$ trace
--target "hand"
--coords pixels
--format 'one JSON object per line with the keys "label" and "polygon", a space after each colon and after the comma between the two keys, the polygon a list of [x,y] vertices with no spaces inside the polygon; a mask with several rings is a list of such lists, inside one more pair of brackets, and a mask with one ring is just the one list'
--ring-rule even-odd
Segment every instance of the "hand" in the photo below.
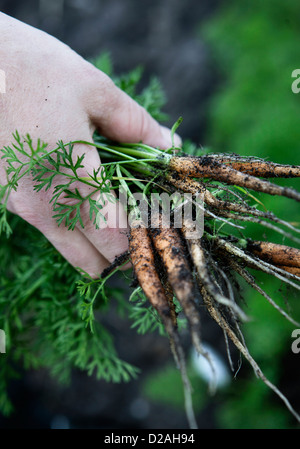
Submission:
{"label": "hand", "polygon": [[[77,140],[92,141],[92,135],[96,128],[105,136],[118,141],[127,142],[135,142],[142,141],[150,145],[165,148],[171,146],[171,134],[169,130],[161,126],[140,106],[114,85],[111,79],[58,40],[41,31],[20,22],[0,12],[1,39],[0,44],[0,68],[6,72],[6,93],[0,94],[0,148],[11,143],[13,131],[17,130],[21,136],[29,133],[34,143],[39,138],[48,144],[49,149],[55,148],[58,140],[66,142]],[[84,229],[78,226],[72,232],[63,226],[58,227],[56,221],[52,218],[53,212],[49,203],[51,192],[34,193],[32,180],[29,176],[22,178],[17,191],[11,193],[8,203],[8,209],[17,214],[41,231],[56,248],[73,266],[81,268],[94,277],[100,274],[116,257],[128,249],[128,238],[123,229],[109,227],[97,230],[90,222],[87,211],[83,210]],[[79,144],[74,147],[74,157],[85,152],[85,171],[91,173],[94,168],[98,168],[101,162],[95,148]],[[0,171],[0,184],[6,184],[4,164],[1,160]],[[111,202],[107,208],[117,208]]]}

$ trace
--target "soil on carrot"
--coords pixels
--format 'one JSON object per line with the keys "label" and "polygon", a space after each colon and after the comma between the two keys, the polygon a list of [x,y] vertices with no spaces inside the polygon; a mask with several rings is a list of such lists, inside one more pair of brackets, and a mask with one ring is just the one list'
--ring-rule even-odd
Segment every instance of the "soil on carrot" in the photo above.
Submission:
{"label": "soil on carrot", "polygon": [[[145,270],[154,270],[161,279],[167,278],[169,300],[151,296],[150,290],[140,273],[136,272],[137,279],[151,304],[155,307],[164,321],[166,303],[172,311],[172,291],[182,307],[188,323],[192,341],[198,353],[210,359],[202,348],[200,329],[199,298],[202,298],[207,309],[213,318],[250,363],[260,379],[268,385],[283,401],[291,413],[300,421],[300,417],[280,391],[266,377],[249,353],[240,332],[239,322],[245,320],[245,315],[233,296],[233,289],[237,290],[238,283],[234,279],[234,272],[240,275],[257,290],[255,282],[247,272],[247,267],[266,272],[298,288],[296,282],[300,280],[298,271],[300,267],[298,250],[291,247],[285,247],[263,242],[253,242],[250,238],[238,237],[229,234],[219,237],[212,228],[206,224],[202,236],[191,241],[187,240],[185,235],[190,223],[184,222],[181,232],[173,228],[172,221],[168,229],[162,226],[162,214],[154,219],[155,227],[144,231],[150,237],[153,266],[145,265]],[[263,161],[244,166],[241,162],[233,169],[233,164],[218,161],[217,157],[207,156],[195,157],[173,156],[170,160],[166,178],[170,186],[195,195],[201,191],[203,195],[205,207],[203,211],[205,217],[224,220],[228,218],[234,221],[252,221],[274,229],[293,238],[290,233],[286,234],[266,219],[283,225],[292,230],[298,232],[291,224],[276,217],[270,212],[261,211],[249,205],[245,199],[236,194],[238,200],[220,199],[213,195],[209,189],[210,185],[202,181],[204,177],[216,181],[227,190],[229,186],[238,186],[266,194],[284,196],[300,202],[300,195],[296,190],[279,186],[250,173],[268,174],[273,176],[275,164]],[[185,371],[185,363],[178,340],[176,322],[171,320],[168,324],[170,343],[174,351],[175,360],[180,363],[186,398],[186,412],[192,429],[195,425],[190,398],[190,393]],[[275,176],[300,176],[300,170],[295,166],[280,166]],[[286,317],[286,313],[275,304],[273,305]],[[132,251],[138,249],[138,241]],[[227,191],[229,196],[233,191]],[[164,282],[159,286],[164,288]],[[159,259],[159,266],[155,265]]]}

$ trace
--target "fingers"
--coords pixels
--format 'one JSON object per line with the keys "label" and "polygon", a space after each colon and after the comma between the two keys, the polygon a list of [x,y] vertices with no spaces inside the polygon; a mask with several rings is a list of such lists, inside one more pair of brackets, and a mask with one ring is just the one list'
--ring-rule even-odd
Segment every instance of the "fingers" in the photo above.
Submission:
{"label": "fingers", "polygon": [[[74,161],[84,153],[83,166],[77,170],[77,174],[82,180],[77,180],[66,186],[68,190],[79,193],[82,199],[88,197],[93,200],[97,200],[99,214],[90,218],[90,202],[86,199],[80,207],[80,214],[84,228],[78,221],[74,230],[69,230],[63,222],[59,227],[53,216],[57,211],[53,212],[50,202],[55,192],[55,185],[63,185],[66,181],[63,171],[69,174],[69,169],[62,169],[61,174],[56,177],[50,189],[37,192],[32,192],[32,182],[30,178],[23,178],[18,192],[13,191],[10,197],[10,209],[39,230],[63,256],[72,265],[83,270],[93,277],[99,276],[102,272],[115,258],[128,250],[127,225],[127,216],[121,204],[115,200],[115,194],[109,191],[101,196],[99,192],[93,193],[97,186],[93,187],[83,181],[88,179],[89,174],[100,167],[100,157],[95,149],[85,145],[74,145],[72,155]],[[71,206],[78,203],[78,197],[62,194],[58,199],[58,204]],[[99,229],[95,228],[94,219],[95,218]],[[70,209],[70,218],[74,215]]]}
{"label": "fingers", "polygon": [[115,195],[112,191],[105,194],[101,194],[101,199],[97,193],[94,198],[100,206],[99,211],[97,215],[95,224],[91,221],[89,211],[89,205],[87,201],[83,204],[81,211],[84,227],[78,226],[79,230],[108,261],[112,263],[116,257],[128,250],[128,224],[127,217],[122,204],[117,200]]}
{"label": "fingers", "polygon": [[75,268],[79,268],[87,273],[92,277],[95,278],[99,277],[103,270],[109,266],[109,262],[107,260],[93,245],[77,227],[72,231],[68,230],[65,226],[58,227],[55,221],[51,227],[47,226],[43,233],[46,237],[63,257]]}
{"label": "fingers", "polygon": [[[90,204],[87,200],[82,204],[80,212],[84,228],[77,221],[77,228],[84,236],[104,258],[112,263],[116,256],[117,256],[128,250],[127,225],[127,217],[122,205],[117,199],[113,190],[104,193],[100,191],[96,192],[91,196],[91,200],[96,201],[98,212],[94,214],[91,221],[90,210]],[[85,154],[84,162],[84,167],[77,171],[80,177],[86,177],[95,170],[97,170],[101,164],[100,157],[95,149],[84,145],[75,145],[73,151],[73,158]],[[70,190],[78,189],[82,197],[86,197],[92,193],[92,187],[86,184],[79,182],[75,182]],[[71,203],[72,199],[63,198],[59,203]],[[99,176],[102,176],[100,171]]]}
{"label": "fingers", "polygon": [[[120,255],[127,251],[128,247],[127,226],[127,218],[124,210],[118,202],[114,203],[107,201],[103,210],[101,208],[101,217],[97,217],[98,230],[90,219],[89,208],[89,202],[86,200],[81,208],[81,217],[84,227],[77,222],[76,226],[73,230],[69,230],[63,222],[59,227],[53,217],[54,212],[49,209],[49,203],[46,210],[35,211],[33,206],[30,214],[17,209],[18,214],[35,227],[41,232],[73,267],[82,269],[94,278],[99,277],[103,270],[109,266],[114,261],[115,257]],[[80,191],[80,193],[83,197],[86,193],[84,188],[76,186]],[[69,203],[67,199],[61,198],[59,204]],[[103,214],[105,217],[105,222],[103,219]]]}
{"label": "fingers", "polygon": [[[102,72],[98,71],[99,80],[98,89],[96,84],[93,90],[94,96],[94,100],[89,103],[89,114],[94,124],[98,128],[102,135],[119,142],[142,142],[151,146],[166,149],[172,147],[171,131],[154,120],[146,110],[119,88],[113,84],[112,80],[107,80],[103,83],[102,76]],[[181,140],[179,136],[175,134],[174,139],[175,146],[181,146]]]}
{"label": "fingers", "polygon": [[[101,217],[98,217],[97,222],[99,228],[97,229],[90,219],[89,214],[88,202],[85,202],[82,208],[81,213],[84,229],[78,223],[74,230],[69,230],[62,224],[59,228],[53,219],[52,225],[42,223],[39,227],[45,236],[72,266],[82,269],[94,278],[99,277],[103,270],[109,266],[114,261],[115,257],[124,253],[128,248],[127,218],[124,210],[119,203],[111,204],[109,201],[101,212]],[[103,220],[102,215],[105,215],[106,221]],[[129,269],[129,265],[123,268]]]}

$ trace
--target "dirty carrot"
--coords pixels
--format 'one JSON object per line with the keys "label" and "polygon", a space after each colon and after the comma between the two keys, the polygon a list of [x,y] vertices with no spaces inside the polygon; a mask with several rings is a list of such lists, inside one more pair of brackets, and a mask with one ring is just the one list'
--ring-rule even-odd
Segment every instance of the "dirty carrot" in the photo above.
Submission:
{"label": "dirty carrot", "polygon": [[203,355],[203,351],[200,336],[200,322],[199,313],[195,301],[195,289],[191,270],[186,257],[186,252],[177,229],[170,227],[163,228],[162,223],[162,217],[158,216],[155,221],[157,226],[151,230],[151,236],[154,246],[162,260],[167,272],[168,279],[189,323],[191,330],[191,334],[196,350]]}
{"label": "dirty carrot", "polygon": [[276,265],[276,267],[281,269],[287,272],[299,277],[300,280],[300,267],[288,266],[280,265]]}
{"label": "dirty carrot", "polygon": [[179,157],[175,156],[170,159],[169,164],[169,169],[182,175],[198,178],[210,178],[215,180],[224,182],[230,185],[235,185],[245,187],[255,191],[266,193],[273,195],[283,196],[300,201],[300,194],[292,188],[282,187],[269,182],[236,170],[226,164],[222,164],[211,157]]}
{"label": "dirty carrot", "polygon": [[286,165],[263,161],[244,161],[234,160],[230,161],[226,158],[219,158],[218,161],[220,163],[226,163],[236,170],[251,175],[259,177],[269,178],[274,177],[285,178],[289,178],[300,177],[300,166],[294,165]]}
{"label": "dirty carrot", "polygon": [[280,265],[290,267],[295,267],[300,269],[300,250],[289,246],[262,241],[255,241],[249,239],[247,245],[247,250],[259,257],[259,258],[267,261],[275,265]]}
{"label": "dirty carrot", "polygon": [[187,374],[186,366],[183,349],[181,345],[174,320],[174,311],[169,303],[170,291],[166,294],[156,269],[155,261],[155,257],[148,231],[140,222],[134,222],[131,227],[129,242],[129,248],[135,273],[142,288],[144,293],[152,305],[158,312],[169,336],[171,349],[175,360],[179,367],[184,387],[185,406],[190,428],[197,428],[197,425],[192,405],[191,388]]}
{"label": "dirty carrot", "polygon": [[131,259],[138,281],[146,296],[154,307],[161,315],[166,317],[170,315],[170,311],[167,298],[162,284],[155,268],[155,259],[151,241],[146,227],[137,222],[131,226],[129,242],[129,248]]}

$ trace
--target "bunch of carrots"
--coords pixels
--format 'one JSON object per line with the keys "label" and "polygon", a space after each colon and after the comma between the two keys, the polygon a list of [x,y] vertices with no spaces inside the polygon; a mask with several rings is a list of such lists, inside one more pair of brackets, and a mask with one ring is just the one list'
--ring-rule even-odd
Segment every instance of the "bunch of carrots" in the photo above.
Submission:
{"label": "bunch of carrots", "polygon": [[[157,211],[148,223],[138,218],[131,223],[129,241],[129,252],[125,255],[132,263],[136,280],[151,304],[157,311],[168,335],[172,352],[180,370],[185,388],[185,404],[190,427],[197,427],[191,403],[191,389],[187,375],[184,352],[179,337],[174,301],[176,297],[188,322],[192,342],[196,350],[209,361],[213,373],[214,367],[209,355],[202,347],[199,305],[201,300],[211,316],[223,330],[226,338],[231,340],[252,366],[255,372],[283,401],[299,422],[300,418],[282,393],[265,376],[247,349],[238,323],[248,318],[235,300],[230,280],[229,271],[236,273],[261,294],[281,313],[290,321],[298,325],[258,284],[248,268],[263,271],[299,289],[300,273],[300,249],[264,241],[255,241],[244,237],[240,238],[229,235],[221,236],[209,225],[215,218],[240,229],[238,223],[249,222],[256,223],[276,231],[298,243],[299,239],[292,234],[300,232],[291,223],[282,220],[270,212],[250,205],[248,199],[255,198],[250,191],[285,197],[300,202],[300,193],[292,188],[280,186],[271,182],[268,178],[291,178],[300,176],[300,166],[279,164],[252,157],[245,158],[234,155],[214,154],[194,156],[164,153],[141,145],[141,157],[147,158],[147,167],[127,159],[131,177],[155,180],[155,185],[168,192],[183,192],[195,195],[200,193],[203,200],[204,232],[200,237],[191,238],[189,233],[195,228],[195,222],[185,218],[180,229],[174,227],[171,222],[167,228],[163,223],[163,210]],[[227,193],[227,198],[220,199],[219,191]],[[122,154],[129,154],[126,144],[122,149]],[[124,262],[124,255],[118,260]]]}
{"label": "bunch of carrots", "polygon": [[[266,209],[258,197],[262,194],[284,197],[296,202],[300,202],[300,193],[293,188],[281,186],[271,182],[270,178],[295,178],[300,176],[300,166],[278,164],[254,157],[243,157],[233,154],[210,153],[194,156],[184,153],[185,149],[175,148],[173,138],[180,119],[172,128],[172,147],[165,151],[141,143],[117,144],[95,134],[93,142],[76,141],[65,144],[59,142],[58,147],[49,152],[41,141],[37,149],[33,149],[30,137],[23,139],[16,133],[14,146],[2,149],[3,156],[8,162],[8,183],[4,191],[6,202],[10,191],[17,188],[18,180],[29,172],[33,174],[36,190],[49,189],[55,176],[65,176],[65,184],[56,185],[51,202],[59,225],[63,220],[71,230],[80,219],[80,205],[89,200],[91,220],[101,209],[94,197],[95,193],[106,195],[111,188],[122,188],[134,200],[134,193],[142,194],[150,208],[145,215],[132,201],[133,218],[130,222],[129,251],[119,256],[101,275],[99,291],[104,283],[119,266],[131,261],[136,282],[158,314],[169,338],[171,350],[181,373],[184,387],[186,410],[190,428],[197,427],[192,405],[191,387],[188,379],[184,352],[179,335],[177,309],[174,305],[179,303],[188,323],[192,342],[197,352],[208,360],[214,374],[214,367],[209,355],[203,348],[201,336],[200,309],[203,305],[224,332],[226,342],[231,340],[252,366],[255,372],[284,402],[287,407],[300,423],[300,417],[283,394],[268,380],[247,349],[240,327],[241,321],[247,320],[247,316],[236,301],[232,279],[240,277],[263,296],[280,313],[294,325],[300,326],[287,312],[280,307],[258,283],[252,273],[259,270],[276,278],[300,291],[300,249],[272,242],[253,240],[244,233],[247,223],[261,226],[279,234],[284,238],[299,244],[300,240],[297,236],[300,232],[293,223],[282,219]],[[95,146],[99,151],[103,173],[97,171],[84,178],[77,171],[81,167],[84,155],[73,161],[73,145],[77,143]],[[164,203],[161,198],[153,208],[151,195],[162,192],[170,196],[177,192],[185,201],[176,203],[169,210],[169,220],[165,220]],[[176,222],[177,213],[187,200],[192,214],[183,216],[179,227]],[[87,197],[81,195],[78,182],[90,186]],[[66,208],[65,202],[59,202],[63,196],[78,201]],[[28,152],[25,147],[25,142],[30,147]],[[18,159],[18,152],[22,153],[22,158]],[[215,387],[212,381],[211,390]]]}

